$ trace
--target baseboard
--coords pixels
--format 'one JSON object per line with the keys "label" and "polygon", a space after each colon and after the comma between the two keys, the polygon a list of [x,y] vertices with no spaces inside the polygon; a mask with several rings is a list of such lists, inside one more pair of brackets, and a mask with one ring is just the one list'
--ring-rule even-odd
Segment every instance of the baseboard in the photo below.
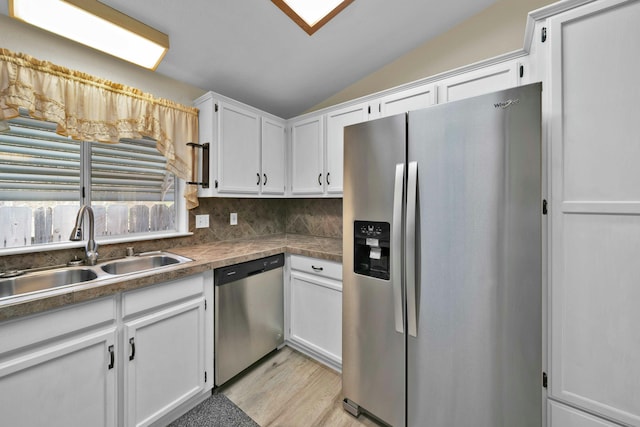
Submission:
{"label": "baseboard", "polygon": [[311,347],[308,346],[298,341],[292,340],[287,340],[285,344],[295,350],[306,355],[339,373],[343,372],[342,371],[342,366],[341,362],[327,356]]}
{"label": "baseboard", "polygon": [[156,427],[165,427],[210,397],[212,393],[211,388],[205,392],[196,396],[185,402],[179,406],[151,424],[151,426]]}

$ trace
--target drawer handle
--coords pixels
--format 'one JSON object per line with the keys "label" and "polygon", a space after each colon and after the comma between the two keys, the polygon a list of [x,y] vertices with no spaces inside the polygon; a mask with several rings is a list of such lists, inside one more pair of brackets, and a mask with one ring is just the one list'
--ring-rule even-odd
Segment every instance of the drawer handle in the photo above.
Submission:
{"label": "drawer handle", "polygon": [[130,338],[129,342],[131,346],[131,353],[129,357],[130,362],[131,361],[134,360],[136,350],[135,349],[135,345],[134,338]]}
{"label": "drawer handle", "polygon": [[317,267],[313,265],[311,266],[314,271],[321,272],[323,271],[323,267]]}

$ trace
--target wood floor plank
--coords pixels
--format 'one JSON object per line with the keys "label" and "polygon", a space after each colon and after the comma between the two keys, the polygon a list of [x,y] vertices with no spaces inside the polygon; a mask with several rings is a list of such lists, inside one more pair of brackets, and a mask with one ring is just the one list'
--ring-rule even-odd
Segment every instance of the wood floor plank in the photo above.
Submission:
{"label": "wood floor plank", "polygon": [[342,409],[341,375],[287,346],[267,358],[237,379],[222,387],[220,391],[224,394],[262,427],[315,427],[326,426],[344,427],[379,426],[374,421],[362,415],[357,419]]}

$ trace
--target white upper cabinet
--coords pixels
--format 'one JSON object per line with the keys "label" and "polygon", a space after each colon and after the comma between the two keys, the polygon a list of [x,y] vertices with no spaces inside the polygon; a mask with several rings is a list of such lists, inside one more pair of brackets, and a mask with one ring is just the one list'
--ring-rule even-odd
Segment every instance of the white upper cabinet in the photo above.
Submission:
{"label": "white upper cabinet", "polygon": [[[552,398],[606,417],[625,425],[640,426],[640,285],[640,166],[640,119],[638,102],[640,98],[638,42],[640,38],[640,1],[602,0],[560,14],[548,20],[548,40],[550,52],[550,109],[548,113],[550,129],[551,214],[550,299],[550,394]],[[570,425],[601,425],[587,422]],[[596,96],[594,88],[604,88]]]}
{"label": "white upper cabinet", "polygon": [[218,163],[218,192],[223,193],[241,193],[258,194],[262,180],[260,172],[260,116],[254,111],[224,102],[218,102],[218,148],[219,152]]}
{"label": "white upper cabinet", "polygon": [[327,193],[332,193],[341,194],[343,190],[343,157],[344,135],[344,127],[350,125],[366,121],[368,117],[368,104],[359,104],[352,106],[343,108],[327,113],[326,118],[326,165],[325,180]]}
{"label": "white upper cabinet", "polygon": [[433,105],[436,101],[435,92],[435,85],[429,84],[404,90],[385,96],[376,102],[372,109],[371,119],[378,117],[385,117],[403,113],[428,107]]}
{"label": "white upper cabinet", "polygon": [[[287,172],[286,165],[286,139],[285,135],[286,121],[248,106],[209,91],[193,103],[199,110],[199,131],[201,143],[210,143],[209,162],[209,188],[199,187],[198,197],[239,197],[256,196],[263,194],[271,197],[284,195]],[[202,172],[202,151],[200,157],[198,168],[198,182],[207,181]]]}
{"label": "white upper cabinet", "polygon": [[325,182],[324,177],[324,122],[323,115],[318,115],[291,122],[291,193],[295,195],[322,195],[324,191],[324,186]]}
{"label": "white upper cabinet", "polygon": [[463,99],[509,88],[518,86],[520,81],[520,65],[524,66],[521,61],[513,60],[512,60],[471,71],[449,78],[437,83],[438,89],[438,103],[443,103]]}
{"label": "white upper cabinet", "polygon": [[276,120],[264,117],[262,119],[262,136],[261,153],[262,179],[261,190],[262,194],[268,194],[283,195],[285,191],[286,168],[285,157],[286,141],[285,132],[286,122],[282,120]]}

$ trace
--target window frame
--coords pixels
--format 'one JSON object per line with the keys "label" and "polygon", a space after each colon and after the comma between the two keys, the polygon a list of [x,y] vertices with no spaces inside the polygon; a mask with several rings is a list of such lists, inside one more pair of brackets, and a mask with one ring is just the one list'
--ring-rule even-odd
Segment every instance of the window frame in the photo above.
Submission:
{"label": "window frame", "polygon": [[[174,175],[175,230],[159,231],[152,231],[145,233],[126,234],[115,236],[96,236],[96,241],[101,245],[124,243],[172,238],[193,235],[188,230],[188,212],[184,195],[186,184],[184,180]],[[80,179],[78,191],[78,209],[84,204],[91,206],[91,155],[93,142],[82,141],[80,145]],[[84,247],[86,243],[86,238],[81,241],[71,241],[44,243],[6,248],[0,248],[0,256]],[[15,124],[20,125],[31,121],[38,122],[38,127],[55,132],[55,125],[51,123],[33,119],[21,111],[21,115],[15,119],[7,120],[7,125]]]}

